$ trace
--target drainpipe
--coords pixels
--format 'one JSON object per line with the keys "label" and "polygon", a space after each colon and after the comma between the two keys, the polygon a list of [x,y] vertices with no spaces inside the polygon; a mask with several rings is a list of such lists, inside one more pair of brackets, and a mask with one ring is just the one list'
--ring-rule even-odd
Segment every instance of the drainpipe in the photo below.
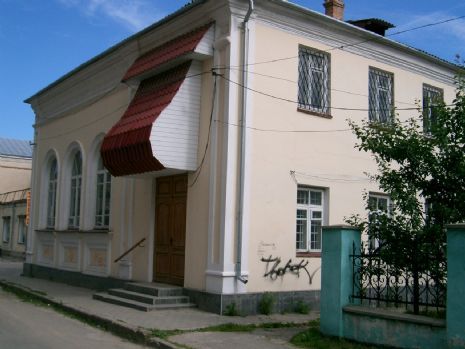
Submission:
{"label": "drainpipe", "polygon": [[242,113],[239,144],[240,150],[239,186],[237,195],[238,197],[238,209],[237,232],[237,242],[236,265],[236,279],[245,284],[249,281],[242,277],[242,244],[243,220],[244,198],[244,178],[246,142],[246,134],[247,106],[248,66],[249,44],[249,32],[248,23],[251,15],[254,10],[254,0],[249,0],[249,8],[243,22],[242,29],[243,38],[242,43],[242,84],[243,86],[241,91]]}

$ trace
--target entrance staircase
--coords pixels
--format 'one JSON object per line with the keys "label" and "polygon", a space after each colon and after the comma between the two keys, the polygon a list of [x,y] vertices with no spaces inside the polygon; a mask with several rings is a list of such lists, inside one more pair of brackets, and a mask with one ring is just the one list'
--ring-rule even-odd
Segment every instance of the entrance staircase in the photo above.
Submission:
{"label": "entrance staircase", "polygon": [[147,311],[167,309],[174,309],[194,307],[197,305],[190,303],[189,297],[182,295],[182,287],[179,287],[165,284],[155,283],[127,283],[124,288],[118,289],[110,289],[105,293],[97,293],[93,295],[94,299],[143,311]]}

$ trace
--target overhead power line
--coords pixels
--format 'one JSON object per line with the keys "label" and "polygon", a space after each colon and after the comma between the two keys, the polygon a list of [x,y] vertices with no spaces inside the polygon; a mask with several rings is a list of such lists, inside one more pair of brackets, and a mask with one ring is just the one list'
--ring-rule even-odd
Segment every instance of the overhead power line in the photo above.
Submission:
{"label": "overhead power line", "polygon": [[[465,18],[465,14],[460,16],[451,18],[448,19],[430,23],[415,27],[387,34],[384,36],[374,37],[356,42],[352,43],[335,46],[321,51],[325,52],[329,52],[335,50],[342,50],[346,48],[356,46],[365,43],[373,41],[381,40],[385,37],[390,37],[400,35],[405,33],[414,31],[447,23],[459,20]],[[279,58],[263,61],[249,63],[245,65],[240,65],[218,66],[214,68],[220,69],[237,68],[256,65],[272,63],[288,60],[294,59],[298,58],[298,54],[297,56]]]}
{"label": "overhead power line", "polygon": [[[358,108],[348,107],[334,107],[332,106],[328,108],[334,110],[351,111],[362,111],[366,112],[371,111],[375,112],[390,111],[415,111],[413,110],[420,111],[426,109],[436,108],[437,106],[432,105],[430,106],[422,107],[422,106],[403,108],[381,109]],[[308,104],[304,104],[294,100],[277,96],[258,90],[245,86],[238,82],[232,80],[223,75],[218,75],[227,81],[255,93],[274,99],[298,105],[304,105],[307,107],[311,107],[315,108],[320,107],[314,105]],[[449,105],[445,105],[446,107],[450,107],[454,105],[453,104]]]}

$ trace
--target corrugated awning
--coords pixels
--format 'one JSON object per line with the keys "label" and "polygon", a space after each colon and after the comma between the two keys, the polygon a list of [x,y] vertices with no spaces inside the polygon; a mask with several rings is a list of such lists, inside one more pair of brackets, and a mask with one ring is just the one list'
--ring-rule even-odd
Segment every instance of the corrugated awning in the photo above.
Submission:
{"label": "corrugated awning", "polygon": [[210,22],[209,24],[205,25],[190,32],[177,37],[160,46],[144,54],[135,61],[124,76],[123,81],[129,80],[133,78],[155,69],[163,64],[181,56],[194,52],[206,33],[212,25]]}
{"label": "corrugated awning", "polygon": [[153,123],[162,112],[171,102],[185,79],[191,65],[191,60],[175,68],[148,79],[142,81],[135,95],[128,108],[122,117],[111,129],[105,137],[101,147],[101,153],[104,165],[113,176],[120,176],[161,170],[165,167],[153,156],[150,138]]}

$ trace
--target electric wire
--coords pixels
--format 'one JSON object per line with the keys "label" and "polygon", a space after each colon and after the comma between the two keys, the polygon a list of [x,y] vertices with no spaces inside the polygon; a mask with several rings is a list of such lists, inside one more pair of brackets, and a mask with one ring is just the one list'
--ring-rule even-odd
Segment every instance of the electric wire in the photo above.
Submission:
{"label": "electric wire", "polygon": [[[245,70],[237,68],[231,68],[232,70],[236,70],[242,72],[250,73],[251,74],[269,78],[283,81],[298,85],[298,82],[296,81],[285,78],[275,76],[256,72],[248,70]],[[357,93],[339,89],[333,88],[329,88],[330,91],[333,91],[347,94],[357,96],[365,97],[369,97],[367,94]],[[400,104],[411,105],[418,105],[416,104],[411,102],[407,102],[396,100],[393,101]]]}
{"label": "electric wire", "polygon": [[[73,128],[72,130],[66,131],[59,134],[47,137],[36,139],[36,143],[42,141],[59,138],[60,137],[65,136],[88,127],[105,119],[110,116],[112,116],[119,111],[124,108],[124,109],[128,108],[130,102],[128,103],[124,103],[120,105],[108,112],[94,119],[89,122],[84,124],[77,128]],[[182,80],[196,77],[211,73],[211,71],[206,71],[204,72],[198,73],[187,76],[178,80]],[[87,108],[101,101],[101,99],[115,90],[111,90],[106,93],[101,97],[97,100],[84,107]],[[178,81],[177,79],[172,82]]]}
{"label": "electric wire", "polygon": [[[373,41],[381,40],[386,37],[390,37],[400,35],[405,33],[430,27],[450,22],[459,20],[465,18],[465,15],[459,16],[440,21],[428,23],[423,25],[399,31],[388,34],[384,36],[374,37],[367,39],[348,44],[339,45],[320,51],[324,52],[328,52],[336,50],[342,50],[349,47],[353,47],[361,44]],[[239,65],[219,66],[213,68],[220,69],[225,69],[238,68],[248,66],[258,65],[278,62],[288,60],[299,58],[298,54],[297,56],[286,57],[273,59],[271,60],[255,62],[244,65]]]}
{"label": "electric wire", "polygon": [[213,77],[214,75],[214,80],[212,96],[212,103],[209,124],[207,136],[207,140],[201,161],[199,165],[195,171],[194,170],[195,176],[195,177],[191,184],[189,184],[189,187],[193,187],[196,183],[199,177],[205,161],[211,138],[211,131],[212,127],[214,110],[215,106],[215,102],[217,89],[217,78],[218,74],[213,71],[212,70]]}
{"label": "electric wire", "polygon": [[[371,111],[375,112],[388,111],[420,111],[422,110],[435,108],[438,106],[433,105],[429,106],[421,106],[405,108],[397,108],[393,107],[392,109],[356,108],[348,107],[334,107],[332,106],[328,108],[334,110],[351,111],[362,111],[367,112]],[[274,99],[294,104],[300,105],[304,105],[307,107],[313,107],[315,108],[320,107],[314,105],[301,103],[297,101],[286,98],[273,95],[269,93],[258,90],[245,86],[238,82],[234,81],[227,77],[223,75],[218,75],[222,78],[231,83],[255,93]],[[450,105],[445,105],[445,107],[451,107],[455,104],[448,104]]]}

